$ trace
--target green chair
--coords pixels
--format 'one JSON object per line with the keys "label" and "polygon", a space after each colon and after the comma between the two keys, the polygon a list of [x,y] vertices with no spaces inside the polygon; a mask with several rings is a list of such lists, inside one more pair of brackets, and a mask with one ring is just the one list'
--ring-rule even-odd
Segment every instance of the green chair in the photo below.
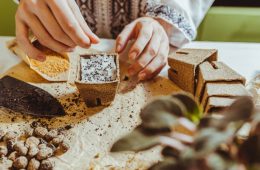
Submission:
{"label": "green chair", "polygon": [[15,35],[15,14],[17,6],[17,4],[12,0],[0,0],[0,36],[11,36]]}
{"label": "green chair", "polygon": [[198,34],[197,40],[202,41],[214,41],[237,42],[260,42],[260,8],[255,8],[233,7],[214,7],[210,9],[210,10],[204,20],[199,29]]}

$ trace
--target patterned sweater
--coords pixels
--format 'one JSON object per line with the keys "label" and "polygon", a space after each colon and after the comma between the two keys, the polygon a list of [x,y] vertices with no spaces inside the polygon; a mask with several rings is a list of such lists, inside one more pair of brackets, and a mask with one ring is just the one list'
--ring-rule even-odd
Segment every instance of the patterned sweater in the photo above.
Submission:
{"label": "patterned sweater", "polygon": [[158,20],[164,28],[169,38],[171,45],[179,47],[192,40],[196,37],[196,30],[203,18],[204,18],[205,14],[214,1],[215,0],[76,0],[82,14],[92,31],[96,33],[99,37],[104,38],[116,38],[123,28],[132,21],[140,17],[147,16],[152,17]]}

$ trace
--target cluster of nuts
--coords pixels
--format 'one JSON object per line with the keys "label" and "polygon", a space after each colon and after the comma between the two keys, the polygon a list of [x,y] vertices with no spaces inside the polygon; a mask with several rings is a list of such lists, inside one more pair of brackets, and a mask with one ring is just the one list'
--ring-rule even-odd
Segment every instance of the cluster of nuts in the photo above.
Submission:
{"label": "cluster of nuts", "polygon": [[49,130],[43,127],[36,127],[35,129],[31,129],[27,130],[25,135],[19,137],[17,133],[13,132],[9,132],[5,133],[6,132],[0,130],[0,140],[4,145],[0,145],[0,158],[4,157],[12,161],[12,169],[43,170],[52,170],[54,167],[54,162],[50,158],[56,155],[56,154],[60,154],[65,153],[69,149],[69,145],[64,138],[63,133],[57,130],[53,129],[54,130]]}

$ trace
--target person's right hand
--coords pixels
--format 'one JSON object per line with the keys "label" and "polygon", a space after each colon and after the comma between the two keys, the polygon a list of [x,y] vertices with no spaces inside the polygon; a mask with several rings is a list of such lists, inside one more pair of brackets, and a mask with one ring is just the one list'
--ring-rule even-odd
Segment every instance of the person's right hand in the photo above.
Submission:
{"label": "person's right hand", "polygon": [[41,44],[49,48],[50,49],[59,53],[72,51],[75,46],[79,46],[85,48],[89,48],[93,42],[93,44],[99,43],[99,38],[91,31],[84,19],[75,1],[76,0],[21,0],[15,17],[16,21],[16,36],[18,45],[25,51],[27,55],[37,60],[44,61],[46,57],[45,57],[44,53],[35,48],[31,43],[29,39],[29,31],[31,31]]}

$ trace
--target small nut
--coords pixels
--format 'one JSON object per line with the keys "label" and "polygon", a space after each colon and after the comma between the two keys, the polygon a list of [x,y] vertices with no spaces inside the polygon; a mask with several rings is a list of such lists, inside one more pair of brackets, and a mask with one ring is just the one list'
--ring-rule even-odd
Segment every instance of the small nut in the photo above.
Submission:
{"label": "small nut", "polygon": [[30,160],[28,165],[27,170],[38,170],[40,166],[40,162],[34,158]]}
{"label": "small nut", "polygon": [[34,129],[34,134],[38,137],[43,138],[48,132],[48,130],[46,128],[42,127],[38,127]]}
{"label": "small nut", "polygon": [[14,139],[10,140],[7,140],[6,144],[7,146],[8,152],[11,152],[15,150],[13,148],[16,142],[16,140]]}
{"label": "small nut", "polygon": [[10,154],[8,157],[8,159],[13,161],[14,162],[19,155],[18,155],[17,151],[15,151],[11,153]]}
{"label": "small nut", "polygon": [[44,160],[42,161],[40,166],[40,170],[53,170],[54,166],[55,166],[54,162],[49,159]]}
{"label": "small nut", "polygon": [[7,147],[5,146],[0,146],[0,157],[5,156],[7,155],[8,151]]}
{"label": "small nut", "polygon": [[58,133],[57,130],[53,129],[54,130],[50,130],[45,136],[45,139],[48,141],[52,140],[53,138],[57,137]]}
{"label": "small nut", "polygon": [[0,130],[0,143],[2,141],[5,135],[5,132],[2,130]]}
{"label": "small nut", "polygon": [[60,136],[54,138],[51,142],[54,146],[58,147],[58,146],[63,140],[63,134],[62,136],[58,135]]}
{"label": "small nut", "polygon": [[37,138],[32,136],[28,138],[27,138],[25,143],[29,146],[33,145],[38,146],[40,142],[41,141]]}
{"label": "small nut", "polygon": [[45,144],[39,144],[38,147],[40,149],[44,149],[48,146]]}
{"label": "small nut", "polygon": [[62,152],[67,152],[70,148],[70,146],[68,142],[64,141],[62,143],[61,142],[59,146]]}
{"label": "small nut", "polygon": [[33,156],[34,158],[35,154],[36,156],[39,151],[38,147],[34,145],[33,145],[29,147],[29,150],[27,156],[28,154],[28,157],[32,158]]}
{"label": "small nut", "polygon": [[4,137],[4,141],[8,141],[14,139],[16,139],[18,135],[16,132],[10,131],[11,132],[7,132]]}
{"label": "small nut", "polygon": [[18,169],[22,169],[26,168],[26,167],[28,163],[28,161],[26,157],[22,156],[21,156],[16,159],[15,160],[13,163],[13,166]]}
{"label": "small nut", "polygon": [[34,131],[33,128],[29,127],[25,129],[25,136],[28,137],[32,136]]}
{"label": "small nut", "polygon": [[50,143],[46,145],[49,147],[54,151],[57,149],[53,144]]}
{"label": "small nut", "polygon": [[27,154],[28,150],[28,148],[24,145],[25,144],[21,142],[17,142],[14,146],[13,148],[16,152],[17,151],[18,154],[22,156],[25,156]]}
{"label": "small nut", "polygon": [[43,160],[48,158],[52,156],[53,154],[53,150],[51,148],[47,147],[46,148],[40,149],[36,156],[37,159],[39,160]]}

